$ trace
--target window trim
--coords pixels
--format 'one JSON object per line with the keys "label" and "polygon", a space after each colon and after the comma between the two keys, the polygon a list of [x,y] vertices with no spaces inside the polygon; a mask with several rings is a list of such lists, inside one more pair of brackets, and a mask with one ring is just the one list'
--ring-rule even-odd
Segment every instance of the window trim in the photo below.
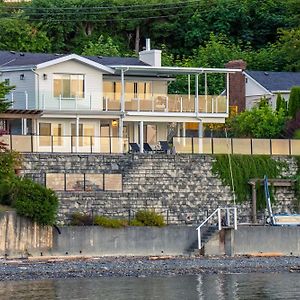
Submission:
{"label": "window trim", "polygon": [[[59,99],[60,97],[55,95],[55,89],[54,85],[55,79],[55,75],[69,75],[70,77],[69,81],[71,81],[71,77],[72,75],[81,76],[83,77],[83,91],[82,89],[83,96],[81,97],[62,97],[61,96],[61,100],[73,100],[78,99],[76,100],[81,100],[85,99],[86,87],[86,74],[82,73],[61,73],[57,72],[59,73],[53,73],[53,80],[52,84],[53,88],[53,97],[57,99]],[[70,95],[71,93],[71,86],[70,88]]]}

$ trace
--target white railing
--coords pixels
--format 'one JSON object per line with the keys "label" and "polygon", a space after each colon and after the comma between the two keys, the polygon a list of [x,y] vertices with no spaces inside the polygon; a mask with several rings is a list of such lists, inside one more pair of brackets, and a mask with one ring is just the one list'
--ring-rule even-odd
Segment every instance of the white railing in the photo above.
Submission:
{"label": "white railing", "polygon": [[[201,234],[201,229],[213,216],[217,214],[218,219],[217,222],[219,232],[223,227],[229,227],[233,226],[234,230],[237,230],[237,208],[235,207],[227,207],[225,208],[218,208],[204,221],[200,224],[196,230],[198,231],[198,247],[199,251],[202,247]],[[222,211],[225,211],[225,218],[223,221],[222,218]],[[231,212],[233,212],[233,222],[231,222]]]}

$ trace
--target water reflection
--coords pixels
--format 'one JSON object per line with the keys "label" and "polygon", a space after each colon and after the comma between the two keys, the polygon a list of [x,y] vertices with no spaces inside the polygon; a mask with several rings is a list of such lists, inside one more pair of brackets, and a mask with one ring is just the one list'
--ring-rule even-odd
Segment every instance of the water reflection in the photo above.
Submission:
{"label": "water reflection", "polygon": [[0,299],[7,300],[21,299],[28,300],[42,299],[81,300],[106,299],[110,300],[137,299],[149,300],[156,299],[170,299],[175,300],[194,299],[198,300],[207,299],[218,299],[222,300],[237,299],[300,299],[300,273],[262,274],[257,273],[255,274],[220,274],[189,276],[163,277],[135,278],[107,278],[85,279],[54,280],[15,282],[0,282]]}

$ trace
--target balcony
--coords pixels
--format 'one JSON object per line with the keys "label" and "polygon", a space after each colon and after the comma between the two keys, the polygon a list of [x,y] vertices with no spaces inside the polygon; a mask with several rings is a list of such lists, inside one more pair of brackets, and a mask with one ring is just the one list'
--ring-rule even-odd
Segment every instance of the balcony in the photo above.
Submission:
{"label": "balcony", "polygon": [[[148,99],[131,98],[125,97],[124,110],[130,112],[152,112],[187,113],[195,113],[197,109],[195,109],[195,104],[197,105],[195,100],[195,96],[191,95],[175,95],[169,94],[166,96],[154,96]],[[200,113],[208,113],[212,114],[217,113],[227,114],[227,100],[225,96],[219,96],[207,95],[205,96],[198,96],[198,111]],[[103,101],[103,111],[121,111],[121,103],[120,99],[114,99],[113,95],[105,95]]]}
{"label": "balcony", "polygon": [[[210,95],[203,96],[205,95],[198,96],[198,106],[194,95],[179,95],[175,94],[161,95],[154,95],[144,99],[132,97],[132,94],[125,93],[124,110],[126,112],[144,112],[177,113],[193,113],[197,112],[197,107],[195,110],[195,104],[198,108],[198,113],[211,114],[226,114],[228,103],[226,96]],[[111,94],[106,94],[103,98],[99,93],[95,94],[87,94],[82,98],[79,97],[71,98],[54,97],[50,92],[40,92],[38,99],[34,99],[34,95],[30,94],[26,92],[12,92],[7,98],[12,104],[12,109],[36,109],[56,111],[95,111],[118,112],[122,112],[121,97]]]}

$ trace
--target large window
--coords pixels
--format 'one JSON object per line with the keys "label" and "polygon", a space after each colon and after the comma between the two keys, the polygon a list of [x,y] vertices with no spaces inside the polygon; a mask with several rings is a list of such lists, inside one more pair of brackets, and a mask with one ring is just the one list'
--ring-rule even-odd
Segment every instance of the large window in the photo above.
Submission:
{"label": "large window", "polygon": [[62,97],[63,99],[67,99],[84,98],[84,75],[76,74],[54,74],[54,97]]}
{"label": "large window", "polygon": [[63,137],[62,139],[63,128],[62,124],[52,123],[39,123],[39,126],[40,146],[50,146],[51,144],[51,140],[50,136],[52,135],[53,146],[62,146],[63,144]]}

